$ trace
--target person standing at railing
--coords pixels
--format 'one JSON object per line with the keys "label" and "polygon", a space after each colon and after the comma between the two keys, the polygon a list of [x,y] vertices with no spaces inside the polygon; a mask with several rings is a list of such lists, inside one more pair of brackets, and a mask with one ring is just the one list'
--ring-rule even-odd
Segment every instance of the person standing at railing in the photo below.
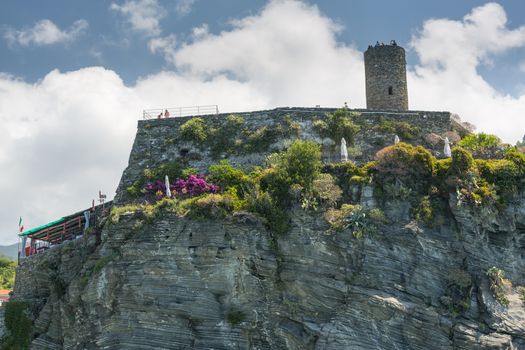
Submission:
{"label": "person standing at railing", "polygon": [[164,116],[165,118],[169,118],[170,116],[170,114],[168,110],[166,109],[165,108]]}
{"label": "person standing at railing", "polygon": [[157,118],[160,119],[161,119],[163,114],[162,111],[158,114]]}

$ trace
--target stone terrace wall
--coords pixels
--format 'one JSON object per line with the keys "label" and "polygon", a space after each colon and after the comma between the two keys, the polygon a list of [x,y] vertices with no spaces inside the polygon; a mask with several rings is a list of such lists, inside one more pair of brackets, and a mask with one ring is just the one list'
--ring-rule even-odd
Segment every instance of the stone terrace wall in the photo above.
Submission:
{"label": "stone terrace wall", "polygon": [[[177,141],[180,126],[192,117],[177,118],[145,120],[139,120],[137,133],[129,159],[129,163],[122,176],[115,198],[117,203],[126,201],[126,188],[142,175],[144,168],[154,168],[164,162],[186,157],[192,167],[205,171],[209,165],[215,163],[220,159],[229,159],[230,163],[247,169],[255,165],[263,165],[269,150],[239,155],[223,154],[214,158],[207,149],[198,143]],[[420,133],[408,143],[423,145],[431,150],[434,154],[439,155],[444,145],[433,146],[427,143],[424,137],[432,133],[440,135],[453,130],[450,112],[411,111],[401,112],[392,112],[361,110],[349,110],[360,114],[354,121],[362,127],[354,139],[354,147],[350,157],[354,162],[361,163],[371,160],[378,150],[393,143],[394,134],[378,131],[376,127],[381,119],[406,122],[419,128]],[[244,117],[246,126],[251,129],[264,127],[273,128],[286,117],[300,125],[301,132],[299,137],[291,135],[279,140],[271,146],[270,150],[284,149],[292,141],[297,138],[312,140],[322,145],[323,162],[339,162],[339,140],[321,139],[313,128],[313,120],[324,118],[327,113],[334,112],[336,108],[278,108],[271,110],[235,113],[227,113],[201,117],[212,126],[222,124],[228,115],[234,114]]]}

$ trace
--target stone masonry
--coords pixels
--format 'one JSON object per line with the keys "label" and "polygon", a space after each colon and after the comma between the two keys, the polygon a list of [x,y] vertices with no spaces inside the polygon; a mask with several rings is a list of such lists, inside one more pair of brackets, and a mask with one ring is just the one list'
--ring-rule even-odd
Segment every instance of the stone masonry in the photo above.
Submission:
{"label": "stone masonry", "polygon": [[364,54],[365,62],[366,92],[367,109],[376,110],[391,110],[404,111],[408,110],[408,98],[406,74],[406,69],[405,52],[403,48],[397,45],[378,45],[374,46],[370,46]]}

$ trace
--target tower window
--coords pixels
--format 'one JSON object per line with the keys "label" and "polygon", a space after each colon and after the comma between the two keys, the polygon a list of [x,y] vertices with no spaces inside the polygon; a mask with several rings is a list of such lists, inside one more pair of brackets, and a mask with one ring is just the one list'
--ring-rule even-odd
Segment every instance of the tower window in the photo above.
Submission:
{"label": "tower window", "polygon": [[388,88],[388,93],[389,95],[393,95],[393,88],[394,87],[390,86]]}

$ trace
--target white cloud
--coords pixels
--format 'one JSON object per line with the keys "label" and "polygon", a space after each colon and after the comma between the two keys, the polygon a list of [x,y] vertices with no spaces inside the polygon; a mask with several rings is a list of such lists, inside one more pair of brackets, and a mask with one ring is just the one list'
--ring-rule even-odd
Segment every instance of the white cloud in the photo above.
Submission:
{"label": "white cloud", "polygon": [[519,64],[519,68],[521,72],[522,71],[524,74],[525,72],[525,61],[523,61]]}
{"label": "white cloud", "polygon": [[195,40],[201,39],[209,34],[209,28],[207,24],[203,24],[203,25],[196,27],[195,26],[192,30],[192,38]]}
{"label": "white cloud", "polygon": [[136,31],[152,37],[157,36],[161,34],[160,22],[167,14],[166,10],[161,6],[157,0],[126,0],[122,6],[115,3],[111,4],[110,9],[120,13],[125,16],[127,20],[131,25],[132,29]]}
{"label": "white cloud", "polygon": [[190,13],[194,4],[195,4],[196,0],[177,0],[177,5],[176,3],[175,9],[176,13],[180,15],[180,16],[184,16]]}
{"label": "white cloud", "polygon": [[336,41],[336,34],[342,29],[330,19],[321,15],[316,6],[310,6],[298,1],[272,1],[264,8],[261,13],[232,22],[232,29],[216,35],[209,34],[206,30],[196,30],[198,34],[191,43],[182,44],[170,61],[179,69],[202,79],[224,73],[236,80],[247,82],[263,95],[269,97],[271,105],[330,105],[341,106],[345,101],[349,101],[351,106],[364,106],[364,83],[362,53],[353,48]]}
{"label": "white cloud", "polygon": [[53,22],[47,19],[44,19],[37,22],[33,27],[20,30],[16,30],[12,28],[8,28],[4,34],[4,37],[10,45],[17,44],[23,46],[35,45],[38,46],[53,45],[53,44],[70,42],[74,40],[88,28],[88,23],[86,20],[82,19],[75,21],[68,30],[62,30],[56,26]]}
{"label": "white cloud", "polygon": [[433,19],[425,22],[421,31],[412,38],[411,47],[419,54],[420,62],[409,74],[409,102],[412,109],[441,110],[450,110],[459,113],[463,118],[477,125],[478,130],[497,134],[506,141],[513,143],[525,134],[525,95],[514,97],[499,92],[478,73],[477,68],[482,64],[491,63],[497,55],[512,49],[525,46],[525,25],[514,29],[508,29],[506,14],[503,7],[495,3],[490,3],[475,8],[461,20]]}
{"label": "white cloud", "polygon": [[173,62],[175,57],[176,51],[176,41],[177,43],[176,37],[173,33],[165,37],[160,37],[152,38],[148,43],[149,50],[153,53],[157,53],[158,52],[164,55],[165,60],[168,62]]}

